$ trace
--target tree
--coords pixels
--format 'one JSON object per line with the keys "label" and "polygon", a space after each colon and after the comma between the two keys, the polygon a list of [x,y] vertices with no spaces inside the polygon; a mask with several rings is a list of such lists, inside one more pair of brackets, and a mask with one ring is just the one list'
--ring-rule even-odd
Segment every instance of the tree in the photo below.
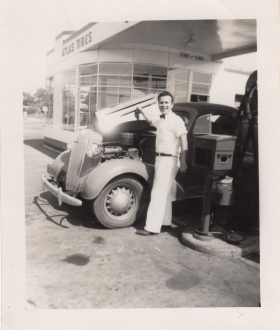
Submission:
{"label": "tree", "polygon": [[46,89],[42,88],[37,89],[37,92],[32,95],[31,94],[27,92],[23,92],[23,106],[27,106],[28,108],[26,109],[28,113],[37,113],[39,109],[40,110],[42,111],[45,106],[48,108],[47,116],[51,118],[52,118],[53,112],[53,94],[48,93]]}
{"label": "tree", "polygon": [[42,88],[39,88],[35,94],[34,95],[36,99],[36,103],[38,107],[42,110],[44,106],[48,106],[47,105],[46,103],[48,98],[46,90]]}
{"label": "tree", "polygon": [[26,106],[34,106],[35,104],[35,99],[31,94],[27,92],[23,92],[23,105]]}

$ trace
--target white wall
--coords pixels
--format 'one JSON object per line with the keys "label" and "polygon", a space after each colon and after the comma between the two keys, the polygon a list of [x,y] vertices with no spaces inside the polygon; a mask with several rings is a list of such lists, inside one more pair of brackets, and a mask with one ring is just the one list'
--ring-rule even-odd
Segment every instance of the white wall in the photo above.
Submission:
{"label": "white wall", "polygon": [[76,132],[71,131],[61,130],[57,130],[49,128],[46,128],[44,132],[44,136],[52,139],[66,143],[71,143],[74,137],[75,133]]}
{"label": "white wall", "polygon": [[98,62],[98,58],[99,54],[97,49],[92,51],[82,52],[74,55],[65,59],[61,60],[57,63],[53,63],[47,67],[46,73],[47,77],[50,77],[80,65],[85,64],[92,63],[96,63]]}
{"label": "white wall", "polygon": [[54,90],[53,109],[53,129],[61,129],[62,117],[62,73],[57,73],[59,74],[54,75]]}
{"label": "white wall", "polygon": [[[212,87],[210,91],[210,98],[209,102],[214,103],[223,104],[235,107],[240,105],[234,102],[235,94],[239,94],[244,95],[246,83],[249,76],[253,71],[257,70],[257,52],[253,52],[255,53],[243,54],[243,55],[226,58],[222,60],[223,64],[222,64],[217,72],[212,77]],[[241,73],[235,73],[234,71],[239,72]]]}
{"label": "white wall", "polygon": [[223,64],[217,73],[212,76],[212,84],[210,92],[210,97],[209,102],[212,103],[222,104],[234,107],[239,106],[235,102],[235,94],[239,94],[243,95],[245,92],[245,87],[247,80],[249,76],[244,74],[231,72],[225,70]]}

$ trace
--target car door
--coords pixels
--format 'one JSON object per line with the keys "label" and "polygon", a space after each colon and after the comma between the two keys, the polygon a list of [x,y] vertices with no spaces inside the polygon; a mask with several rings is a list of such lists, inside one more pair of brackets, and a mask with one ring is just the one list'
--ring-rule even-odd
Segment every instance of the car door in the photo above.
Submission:
{"label": "car door", "polygon": [[204,185],[205,178],[199,173],[191,166],[193,154],[193,143],[194,139],[193,128],[195,124],[197,117],[197,112],[191,111],[176,111],[176,114],[182,118],[185,123],[187,131],[188,149],[187,158],[188,168],[185,173],[178,172],[176,177],[176,181],[178,186],[175,192],[177,197],[181,196],[183,194],[184,196],[186,192],[196,186]]}
{"label": "car door", "polygon": [[[188,154],[187,158],[188,166],[186,173],[181,173],[179,170],[176,179],[177,183],[180,188],[177,188],[175,194],[178,199],[181,195],[189,195],[189,190],[199,186],[204,186],[205,182],[205,176],[199,172],[191,165],[192,163],[194,140],[195,136],[202,135],[235,135],[236,131],[234,117],[235,119],[234,113],[227,111],[218,111],[212,110],[201,112],[196,114],[195,118],[190,118],[187,126],[188,132]],[[182,113],[178,112],[177,113],[180,117],[184,117]]]}

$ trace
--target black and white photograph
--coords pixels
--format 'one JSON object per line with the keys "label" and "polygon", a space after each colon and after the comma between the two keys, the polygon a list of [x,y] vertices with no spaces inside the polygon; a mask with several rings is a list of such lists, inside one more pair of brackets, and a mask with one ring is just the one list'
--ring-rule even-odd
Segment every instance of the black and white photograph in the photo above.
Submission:
{"label": "black and white photograph", "polygon": [[[274,53],[280,50],[269,38],[270,31],[265,29],[264,19],[272,17],[279,29],[279,10],[274,16],[272,8],[277,8],[277,1],[267,1],[267,14],[254,7],[257,2],[246,0],[243,15],[241,1],[238,10],[229,1],[221,5],[219,1],[191,5],[193,13],[188,11],[188,4],[175,1],[173,11],[157,1],[150,9],[147,1],[135,3],[135,9],[126,1],[115,3],[107,0],[102,6],[96,1],[25,1],[4,6],[8,14],[14,13],[12,29],[7,15],[4,20],[8,34],[3,39],[12,60],[17,63],[14,69],[20,77],[13,87],[20,95],[10,111],[1,137],[3,168],[9,168],[10,174],[1,169],[3,217],[3,314],[7,329],[112,329],[173,329],[178,326],[191,329],[204,329],[212,324],[218,329],[235,327],[257,329],[260,321],[264,328],[276,329],[274,307],[267,309],[277,299],[267,285],[273,285],[279,270],[272,261],[273,249],[269,242],[280,228],[276,218],[277,194],[272,191],[277,185],[277,141],[273,134],[279,121],[279,66]],[[268,312],[271,322],[262,323]],[[5,96],[11,99],[13,94],[10,89]],[[114,17],[117,8],[125,11]],[[60,314],[63,320],[56,322]]]}

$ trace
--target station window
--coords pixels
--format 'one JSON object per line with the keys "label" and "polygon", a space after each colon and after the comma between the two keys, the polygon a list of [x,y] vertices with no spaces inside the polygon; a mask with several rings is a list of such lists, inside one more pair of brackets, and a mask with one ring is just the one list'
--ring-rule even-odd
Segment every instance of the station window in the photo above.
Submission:
{"label": "station window", "polygon": [[46,124],[47,126],[52,127],[53,123],[53,99],[54,91],[53,89],[54,77],[51,77],[47,79],[46,84],[46,105],[47,109],[46,116]]}
{"label": "station window", "polygon": [[97,98],[97,110],[108,107],[116,105],[122,103],[131,99],[131,93],[132,71],[132,64],[128,63],[103,63],[99,65],[98,93]]}
{"label": "station window", "polygon": [[187,102],[188,100],[189,79],[190,71],[188,70],[180,69],[176,69],[170,68],[168,74],[171,83],[169,89],[173,92],[174,98],[174,102],[176,103],[183,102]]}
{"label": "station window", "polygon": [[139,64],[134,64],[133,81],[133,85],[132,98],[136,98],[150,93],[156,92],[160,92],[166,90],[167,82],[167,68],[165,67],[149,65]]}
{"label": "station window", "polygon": [[[95,120],[95,112],[101,109],[113,106],[155,92],[159,93],[165,90],[170,91],[174,96],[174,102],[201,101],[208,101],[211,83],[211,74],[197,72],[193,72],[188,69],[176,68],[168,68],[163,66],[135,63],[97,63],[85,65],[79,67],[78,98],[79,124],[80,128],[93,127]],[[75,69],[63,72],[63,129],[70,130],[74,130],[75,118],[74,114],[75,102],[76,76]]]}
{"label": "station window", "polygon": [[93,65],[89,65],[85,66],[79,68],[79,124],[80,128],[92,127],[95,119],[96,106],[97,100],[97,78],[98,68],[97,64]]}
{"label": "station window", "polygon": [[205,95],[193,94],[191,94],[191,98],[190,101],[193,102],[207,102],[209,97]]}
{"label": "station window", "polygon": [[63,86],[62,95],[63,103],[62,124],[62,128],[63,130],[74,131],[75,129],[75,106],[76,84],[76,68],[63,72]]}
{"label": "station window", "polygon": [[210,90],[211,84],[211,74],[204,73],[198,72],[193,72],[192,90],[191,97],[191,102],[207,102],[209,97]]}

